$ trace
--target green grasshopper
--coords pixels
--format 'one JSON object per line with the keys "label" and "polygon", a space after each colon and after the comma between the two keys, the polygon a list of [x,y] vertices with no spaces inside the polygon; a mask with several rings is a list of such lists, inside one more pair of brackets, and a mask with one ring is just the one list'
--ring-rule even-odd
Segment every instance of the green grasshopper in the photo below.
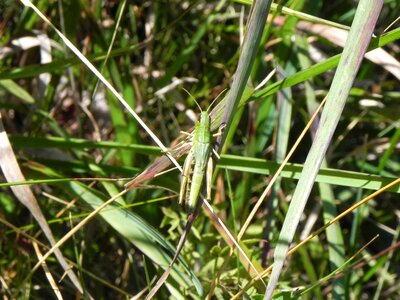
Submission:
{"label": "green grasshopper", "polygon": [[[184,243],[201,206],[198,200],[200,198],[204,177],[206,177],[207,200],[211,200],[211,183],[213,164],[211,154],[213,150],[211,142],[211,138],[220,134],[222,129],[215,135],[211,135],[210,123],[211,123],[208,111],[201,111],[200,120],[195,123],[194,132],[188,135],[192,136],[192,146],[185,160],[183,167],[182,179],[180,187],[179,204],[184,204],[189,215],[188,220],[183,233],[178,244],[176,252],[169,266],[146,297],[146,299],[151,299],[166,280],[183,247]],[[199,108],[201,109],[197,102],[195,101]]]}
{"label": "green grasshopper", "polygon": [[[225,126],[222,126],[216,134],[211,134],[210,117],[208,111],[201,111],[200,120],[195,125],[194,132],[188,135],[192,136],[192,146],[185,160],[183,167],[182,179],[180,187],[179,203],[184,204],[189,215],[184,231],[179,241],[176,252],[170,264],[146,297],[145,300],[151,299],[169,276],[170,272],[182,249],[191,227],[200,209],[202,202],[199,202],[199,198],[204,198],[201,193],[204,177],[206,177],[206,183],[207,195],[204,202],[208,205],[207,201],[211,199],[211,183],[213,167],[213,163],[211,155],[213,150],[211,138],[220,135]],[[234,238],[219,218],[215,215],[221,225],[230,237],[232,241],[239,250],[246,258],[261,279],[261,276],[252,264],[250,260],[237,243]],[[213,153],[219,158],[218,154],[215,152]],[[214,214],[211,207],[209,208],[212,212]],[[201,110],[200,106],[196,103]]]}
{"label": "green grasshopper", "polygon": [[[179,204],[184,204],[188,213],[192,213],[196,206],[203,183],[204,178],[206,174],[207,200],[211,199],[211,181],[213,166],[211,155],[212,151],[210,125],[210,117],[207,111],[201,113],[200,121],[196,123],[193,136],[192,147],[189,152],[183,166],[182,180],[181,182],[179,200]],[[190,175],[192,176],[190,180]]]}

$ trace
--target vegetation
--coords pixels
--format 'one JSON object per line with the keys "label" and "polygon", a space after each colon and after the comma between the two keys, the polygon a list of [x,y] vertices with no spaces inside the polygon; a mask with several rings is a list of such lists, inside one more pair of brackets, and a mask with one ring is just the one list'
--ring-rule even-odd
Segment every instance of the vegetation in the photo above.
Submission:
{"label": "vegetation", "polygon": [[[212,139],[219,156],[213,176],[212,207],[218,216],[240,242],[241,248],[251,260],[251,267],[242,252],[233,251],[234,243],[222,225],[205,205],[196,218],[170,276],[154,298],[161,299],[198,299],[263,298],[268,282],[274,298],[337,299],[396,299],[400,297],[399,206],[400,72],[398,58],[400,33],[397,0],[385,0],[380,11],[379,0],[368,6],[366,0],[359,0],[359,8],[351,1],[283,1],[270,7],[268,1],[256,1],[265,7],[251,9],[252,1],[78,1],[37,0],[32,7],[29,0],[0,2],[0,137],[0,165],[2,172],[0,187],[0,213],[1,293],[4,299],[76,298],[113,299],[144,298],[172,260],[188,219],[188,213],[178,204],[180,173],[177,168],[165,173],[175,163],[182,167],[185,153],[190,149],[190,137],[180,131],[191,131],[200,114],[194,97],[204,112],[217,97],[210,110],[211,130],[215,133],[222,127],[223,135]],[[328,94],[322,117],[317,107]],[[367,45],[372,52],[358,65]],[[43,255],[48,256],[44,263],[37,263]],[[81,57],[72,49],[74,45],[82,53]],[[263,273],[265,285],[257,277]],[[268,22],[262,18],[268,12]]]}

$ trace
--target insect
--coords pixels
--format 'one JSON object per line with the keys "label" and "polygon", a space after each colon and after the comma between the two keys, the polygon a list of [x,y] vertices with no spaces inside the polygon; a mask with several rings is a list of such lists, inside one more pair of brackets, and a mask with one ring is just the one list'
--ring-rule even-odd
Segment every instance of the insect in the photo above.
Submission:
{"label": "insect", "polygon": [[[211,135],[211,121],[208,111],[201,111],[200,120],[195,123],[194,133],[189,134],[192,138],[192,146],[186,158],[183,166],[182,179],[180,187],[179,203],[185,206],[189,216],[183,233],[178,244],[176,252],[169,266],[146,297],[146,300],[152,298],[170,274],[171,269],[178,257],[182,249],[194,220],[198,213],[200,206],[198,202],[203,185],[204,177],[206,177],[207,200],[211,200],[211,184],[213,164],[211,155],[213,151],[211,140],[213,136],[218,136],[223,128],[216,134]],[[201,110],[197,102],[196,103]]]}
{"label": "insect", "polygon": [[193,135],[192,147],[189,152],[184,163],[183,168],[182,179],[180,188],[179,203],[185,205],[187,212],[192,213],[196,206],[202,187],[205,175],[206,175],[207,199],[208,201],[211,197],[211,181],[213,165],[211,155],[212,151],[210,125],[210,117],[207,111],[201,112],[200,120],[196,123]]}

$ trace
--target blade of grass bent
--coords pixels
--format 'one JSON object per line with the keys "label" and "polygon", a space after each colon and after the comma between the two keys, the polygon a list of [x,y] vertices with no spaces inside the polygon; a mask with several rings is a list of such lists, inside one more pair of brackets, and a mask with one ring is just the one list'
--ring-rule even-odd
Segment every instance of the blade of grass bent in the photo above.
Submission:
{"label": "blade of grass bent", "polygon": [[[299,179],[303,168],[302,164],[287,163],[280,172],[278,171],[281,164],[271,161],[266,161],[262,159],[229,155],[222,155],[217,167],[229,170],[265,175],[267,176],[278,172],[281,177],[294,180]],[[395,176],[381,176],[358,172],[335,169],[323,167],[319,169],[315,182],[318,182],[345,187],[350,187],[359,189],[378,190],[396,178]],[[0,187],[5,187],[17,185],[25,185],[51,183],[58,183],[72,181],[117,181],[120,179],[98,178],[73,177],[75,178],[68,178],[45,179],[22,181],[7,183],[0,183]],[[101,166],[103,171],[133,173],[131,168],[126,170],[109,168]],[[86,167],[86,165],[82,165],[74,162],[70,163],[62,162],[62,164],[68,166],[69,169],[76,166],[82,168]],[[139,180],[132,186],[136,186],[145,181],[154,177],[146,179],[146,175],[141,174]],[[387,192],[400,193],[400,186],[393,186]],[[90,164],[87,168],[83,169],[88,171],[93,170]],[[153,167],[151,173],[157,173]],[[56,164],[55,160],[50,163]],[[60,163],[55,166],[59,167]],[[166,161],[170,161],[165,158]]]}
{"label": "blade of grass bent", "polygon": [[95,67],[70,41],[51,23],[45,15],[41,13],[36,6],[34,6],[30,0],[20,0],[24,5],[31,8],[54,30],[73,53],[78,56],[81,61],[96,75],[99,79],[113,94],[142,127],[150,136],[176,167],[181,171],[182,171],[181,167],[171,154],[168,151],[168,150],[157,137],[143,121],[116,90],[106,79]]}
{"label": "blade of grass bent", "polygon": [[342,112],[348,95],[371,38],[376,22],[383,4],[382,0],[375,1],[361,0],[358,5],[356,13],[337,71],[335,75],[329,92],[326,106],[322,114],[319,128],[306,160],[303,171],[295,191],[281,230],[278,243],[274,255],[274,264],[267,290],[263,299],[271,299],[279,278],[289,246],[292,241],[298,224],[319,169]]}
{"label": "blade of grass bent", "polygon": [[[282,171],[278,171],[281,164],[271,161],[267,161],[257,158],[241,157],[233,155],[222,155],[217,167],[235,171],[248,172],[259,174],[268,175],[277,173],[284,178],[295,179],[299,179],[304,166],[300,164],[288,163],[283,167]],[[397,177],[381,176],[373,175],[366,173],[327,168],[320,168],[315,181],[319,182],[346,187],[350,187],[374,190],[378,190]],[[400,187],[393,186],[389,192],[400,193]]]}

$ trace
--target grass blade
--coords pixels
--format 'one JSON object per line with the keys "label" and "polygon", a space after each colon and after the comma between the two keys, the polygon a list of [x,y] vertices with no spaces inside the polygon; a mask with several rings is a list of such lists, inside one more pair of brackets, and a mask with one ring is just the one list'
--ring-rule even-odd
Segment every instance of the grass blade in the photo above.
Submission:
{"label": "grass blade", "polygon": [[263,0],[259,1],[255,1],[253,4],[252,10],[249,22],[246,28],[246,35],[242,46],[242,50],[231,88],[226,97],[226,103],[224,113],[223,113],[221,125],[226,125],[223,135],[217,139],[217,151],[220,152],[227,136],[235,111],[236,111],[243,93],[245,89],[258,48],[261,38],[269,9],[272,1],[268,0]]}
{"label": "grass blade", "polygon": [[[383,3],[383,1],[376,1],[372,4],[366,0],[361,0],[358,6],[356,14],[336,73],[329,92],[326,106],[322,114],[319,128],[309,154],[306,160],[303,172],[300,178],[282,228],[274,255],[274,264],[271,276],[265,296],[265,299],[271,299],[276,285],[283,267],[284,261],[309,195],[320,166],[337,125],[351,87],[367,48]],[[356,50],[353,45],[357,45]]]}
{"label": "grass blade", "polygon": [[176,167],[181,170],[180,166],[174,158],[169,154],[168,150],[158,138],[142,120],[117,91],[106,79],[95,67],[58,29],[40,12],[36,6],[34,6],[30,0],[20,0],[24,5],[33,9],[42,19],[44,21],[53,28],[59,36],[72,52],[87,66],[112,93],[120,102],[125,108],[136,120],[149,135],[160,148],[167,156]]}
{"label": "grass blade", "polygon": [[[8,182],[22,181],[26,180],[21,171],[3,126],[0,113],[0,167],[5,177]],[[21,186],[11,186],[11,189],[16,197],[23,205],[27,207],[32,215],[38,223],[40,227],[52,246],[56,245],[56,241],[50,228],[46,220],[32,191],[28,186],[25,185]],[[79,280],[74,271],[70,269],[63,255],[57,247],[54,252],[60,264],[79,292],[83,294],[84,292]]]}

